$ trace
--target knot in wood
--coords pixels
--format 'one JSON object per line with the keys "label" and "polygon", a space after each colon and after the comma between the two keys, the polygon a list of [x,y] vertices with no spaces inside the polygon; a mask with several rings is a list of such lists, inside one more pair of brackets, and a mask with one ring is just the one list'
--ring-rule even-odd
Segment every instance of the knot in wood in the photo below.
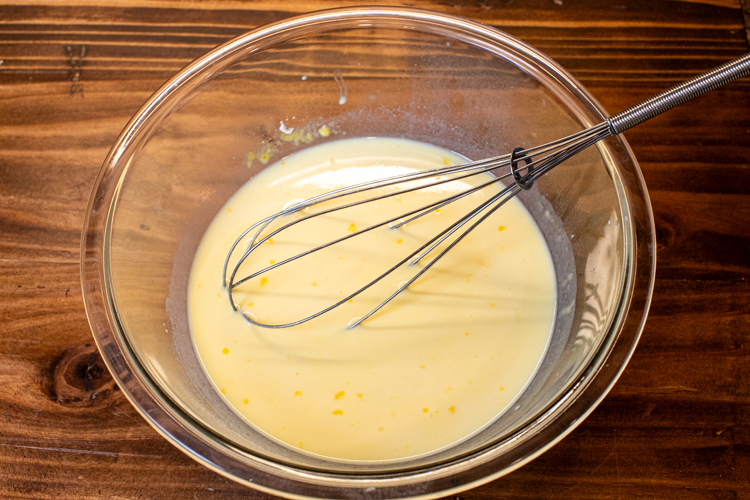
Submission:
{"label": "knot in wood", "polygon": [[45,392],[50,399],[64,406],[73,407],[89,407],[101,404],[116,389],[116,385],[95,346],[91,343],[83,343],[69,347],[56,356],[45,370],[43,381]]}

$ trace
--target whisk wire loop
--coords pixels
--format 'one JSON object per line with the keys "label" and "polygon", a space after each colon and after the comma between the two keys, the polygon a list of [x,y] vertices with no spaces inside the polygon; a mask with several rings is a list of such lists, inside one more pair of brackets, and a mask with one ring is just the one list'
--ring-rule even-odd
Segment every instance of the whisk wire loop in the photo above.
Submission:
{"label": "whisk wire loop", "polygon": [[[292,261],[332,245],[362,234],[381,226],[391,223],[419,212],[428,213],[438,206],[443,206],[499,181],[506,175],[460,193],[381,222],[350,235],[332,241],[268,267],[239,280],[235,281],[234,279],[240,267],[254,250],[277,234],[295,225],[306,221],[312,218],[364,204],[425,188],[425,185],[419,185],[393,193],[388,193],[375,197],[327,209],[288,223],[260,239],[258,233],[236,264],[229,278],[228,287],[230,291],[253,277]],[[260,231],[276,219],[297,211],[303,206],[307,208],[313,205],[306,202],[302,202],[265,219],[254,225],[240,236],[233,246],[225,261],[224,273],[226,283],[226,272],[230,256],[240,241],[255,227],[262,226]],[[431,187],[469,177],[498,167],[494,164],[479,171],[437,181],[426,185]],[[336,198],[349,194],[353,194],[383,186],[381,185],[364,189],[360,189],[351,193],[339,194]],[[320,203],[334,198],[327,198],[314,204]],[[461,173],[467,169],[456,170]]]}

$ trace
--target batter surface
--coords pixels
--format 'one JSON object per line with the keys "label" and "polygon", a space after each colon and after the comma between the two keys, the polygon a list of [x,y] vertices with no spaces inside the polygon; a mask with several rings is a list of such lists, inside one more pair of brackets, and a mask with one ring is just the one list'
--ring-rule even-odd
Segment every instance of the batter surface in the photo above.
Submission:
{"label": "batter surface", "polygon": [[[190,328],[199,357],[218,391],[251,425],[293,448],[337,459],[370,461],[398,459],[432,452],[463,439],[487,425],[513,401],[532,376],[548,344],[555,310],[555,281],[551,258],[541,233],[520,202],[515,199],[500,209],[390,304],[356,329],[347,330],[348,322],[368,312],[418,269],[420,265],[400,271],[367,293],[308,323],[285,329],[266,329],[249,324],[239,312],[232,312],[222,280],[222,265],[232,242],[250,225],[296,201],[369,179],[462,163],[466,160],[441,148],[402,139],[367,138],[336,141],[305,149],[269,167],[249,181],[222,208],[206,232],[192,265],[188,297]],[[264,322],[279,323],[300,319],[341,299],[408,254],[499,188],[487,188],[398,229],[381,228],[252,279],[236,290],[235,303]],[[242,269],[245,275],[307,248],[309,244],[360,231],[369,224],[491,178],[485,173],[470,180],[453,182],[353,212],[335,213],[298,226],[263,244]]]}

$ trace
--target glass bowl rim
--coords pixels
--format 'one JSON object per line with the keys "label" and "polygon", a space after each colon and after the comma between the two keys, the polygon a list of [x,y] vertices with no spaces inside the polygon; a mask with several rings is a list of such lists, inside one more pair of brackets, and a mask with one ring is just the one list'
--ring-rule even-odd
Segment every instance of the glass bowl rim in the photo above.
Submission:
{"label": "glass bowl rim", "polygon": [[[313,12],[268,24],[236,37],[206,53],[181,70],[150,97],[124,129],[105,160],[93,187],[84,222],[81,246],[81,280],[87,316],[94,337],[105,364],[129,401],[154,429],[188,456],[224,476],[262,491],[291,498],[345,498],[356,492],[366,498],[436,498],[459,492],[493,480],[520,467],[548,449],[568,434],[592,412],[618,379],[634,351],[643,328],[653,292],[656,255],[654,222],[646,186],[634,155],[623,137],[617,137],[633,165],[632,174],[646,220],[630,219],[629,229],[634,240],[637,232],[642,232],[650,255],[638,255],[636,241],[631,241],[626,257],[629,261],[627,292],[621,297],[619,315],[598,353],[568,391],[536,419],[496,446],[456,462],[413,472],[380,476],[350,476],[297,469],[249,455],[195,422],[169,399],[140,365],[134,352],[128,344],[116,312],[108,268],[111,224],[118,193],[129,166],[123,159],[149,137],[149,125],[174,109],[173,96],[195,88],[232,62],[232,56],[241,53],[248,44],[256,43],[256,51],[306,34],[310,26],[334,26],[346,22],[359,24],[347,28],[374,27],[372,20],[400,20],[438,27],[444,31],[422,31],[444,35],[463,30],[479,35],[507,52],[507,59],[521,67],[529,60],[549,74],[604,120],[609,115],[588,91],[559,65],[534,48],[499,30],[475,21],[427,10],[399,7],[350,7]],[[211,66],[221,61],[225,64],[217,70]],[[639,291],[637,303],[633,303],[634,291]],[[507,444],[506,453],[497,453]]]}

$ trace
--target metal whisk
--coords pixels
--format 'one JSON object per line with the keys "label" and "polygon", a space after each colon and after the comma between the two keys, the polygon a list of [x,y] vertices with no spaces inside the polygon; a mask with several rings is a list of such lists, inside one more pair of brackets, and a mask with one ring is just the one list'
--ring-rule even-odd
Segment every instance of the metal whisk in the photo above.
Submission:
{"label": "metal whisk", "polygon": [[[309,321],[339,306],[368,289],[407,262],[412,265],[421,260],[446,240],[455,234],[455,239],[408,281],[401,284],[396,291],[368,313],[351,324],[348,328],[354,328],[387,304],[428,270],[469,233],[503,205],[523,190],[529,190],[536,180],[559,164],[608,136],[621,133],[659,114],[711,90],[750,74],[750,52],[736,59],[670,88],[640,103],[625,110],[590,128],[550,143],[528,149],[516,148],[509,154],[474,162],[384,178],[339,189],[308,199],[257,222],[244,231],[231,246],[224,264],[223,276],[232,310],[239,310],[233,299],[233,290],[249,280],[278,267],[336,244],[386,225],[396,228],[504,179],[510,178],[512,183],[456,221],[385,272],[343,299],[305,318],[287,324],[268,324],[260,322],[250,314],[243,315],[251,323],[266,328],[286,328]],[[240,278],[237,277],[240,267],[259,246],[282,231],[316,217],[360,205],[465,178],[507,166],[508,172],[484,183],[408,212],[370,226],[351,234],[328,242]],[[289,222],[261,237],[265,229],[278,218],[301,211],[318,204],[380,188],[406,183],[413,181],[428,181],[361,200],[352,201],[305,216]],[[252,241],[231,270],[229,264],[241,241],[254,230]]]}

